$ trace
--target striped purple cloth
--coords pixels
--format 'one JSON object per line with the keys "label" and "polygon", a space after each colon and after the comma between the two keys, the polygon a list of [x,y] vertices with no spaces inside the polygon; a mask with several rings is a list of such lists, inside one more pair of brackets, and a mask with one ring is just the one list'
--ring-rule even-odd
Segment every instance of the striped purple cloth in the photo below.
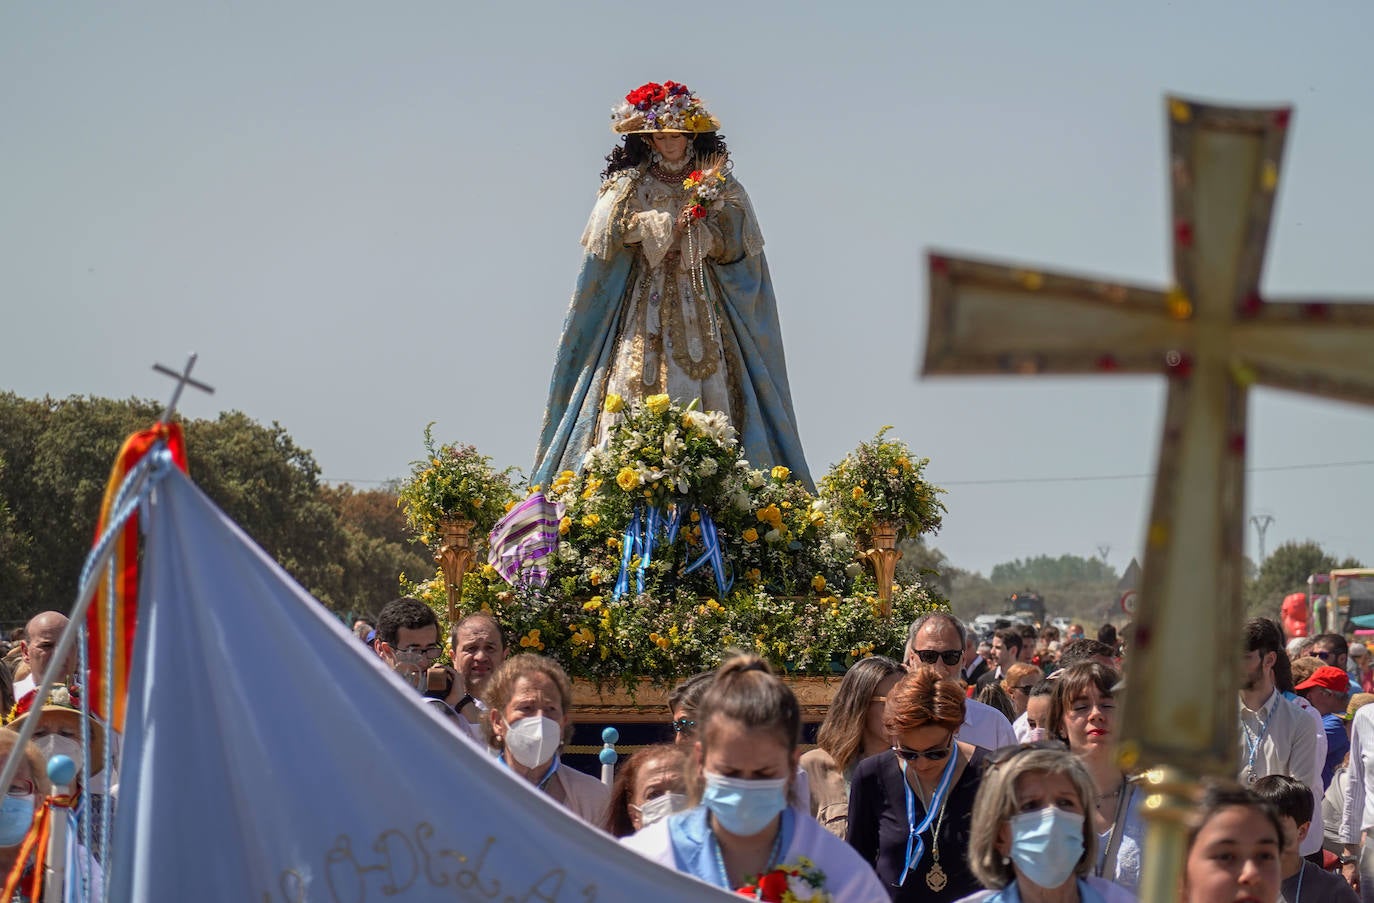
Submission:
{"label": "striped purple cloth", "polygon": [[489,562],[508,583],[514,584],[518,582],[540,586],[547,585],[548,571],[546,564],[558,548],[558,513],[554,504],[546,499],[542,493],[535,493],[508,512],[495,526],[489,536]]}

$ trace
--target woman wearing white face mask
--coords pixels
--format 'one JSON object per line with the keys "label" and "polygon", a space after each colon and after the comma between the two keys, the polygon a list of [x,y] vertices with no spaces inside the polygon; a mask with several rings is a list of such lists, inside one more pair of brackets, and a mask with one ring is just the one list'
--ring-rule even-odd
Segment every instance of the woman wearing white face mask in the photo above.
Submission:
{"label": "woman wearing white face mask", "polygon": [[554,660],[532,654],[523,654],[507,659],[491,677],[487,686],[488,720],[483,725],[489,743],[498,753],[498,759],[510,769],[590,824],[600,826],[605,816],[609,791],[600,781],[575,769],[560,767],[558,756],[571,726],[572,687],[566,673]]}
{"label": "woman wearing white face mask", "polygon": [[975,801],[968,861],[970,869],[987,890],[963,898],[959,903],[1135,903],[1135,896],[1120,886],[1090,874],[1096,855],[1097,834],[1086,815],[1094,795],[1092,780],[1077,757],[1056,743],[1003,749],[991,756]]}
{"label": "woman wearing white face mask", "polygon": [[[20,761],[7,793],[0,804],[0,886],[17,865],[21,845],[32,823],[37,808],[51,791],[47,780],[43,757],[31,743]],[[0,729],[0,763],[9,757],[18,738],[17,734],[9,730]],[[20,866],[26,873],[19,884],[19,891],[26,895],[32,887],[33,864],[31,859]]]}
{"label": "woman wearing white face mask", "polygon": [[717,887],[778,899],[787,890],[801,903],[822,899],[861,903],[886,903],[889,897],[868,865],[847,845],[789,805],[799,759],[800,708],[792,691],[774,676],[766,663],[754,655],[739,655],[724,663],[698,708],[690,794],[694,806],[647,827],[621,842],[654,861],[694,876]]}
{"label": "woman wearing white face mask", "polygon": [[624,837],[687,807],[685,781],[688,747],[678,743],[663,743],[642,748],[617,767],[604,828],[615,837]]}

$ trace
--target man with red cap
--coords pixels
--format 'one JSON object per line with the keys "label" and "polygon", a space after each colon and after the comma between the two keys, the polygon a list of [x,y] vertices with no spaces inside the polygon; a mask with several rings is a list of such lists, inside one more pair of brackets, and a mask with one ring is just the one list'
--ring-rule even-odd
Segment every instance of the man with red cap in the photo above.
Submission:
{"label": "man with red cap", "polygon": [[1295,688],[1298,694],[1303,696],[1322,717],[1322,723],[1327,742],[1327,752],[1322,771],[1323,786],[1329,786],[1334,770],[1344,759],[1350,744],[1341,715],[1345,712],[1349,694],[1349,676],[1342,668],[1326,665],[1316,669],[1309,678],[1298,684]]}

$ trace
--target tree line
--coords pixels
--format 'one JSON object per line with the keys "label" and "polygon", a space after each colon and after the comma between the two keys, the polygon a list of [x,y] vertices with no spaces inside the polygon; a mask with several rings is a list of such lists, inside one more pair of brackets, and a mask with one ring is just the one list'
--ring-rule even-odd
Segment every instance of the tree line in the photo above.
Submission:
{"label": "tree line", "polygon": [[[240,412],[230,410],[213,419],[183,419],[190,474],[199,487],[314,596],[342,617],[373,613],[397,595],[399,575],[426,576],[435,568],[428,551],[409,536],[393,488],[361,490],[346,484],[335,487],[321,483],[319,467],[310,451],[299,447],[280,424],[262,425]],[[112,464],[125,438],[157,421],[162,407],[151,400],[86,397],[28,399],[0,392],[0,623],[13,627],[40,610],[69,610],[74,602],[81,567],[93,541],[96,522]]]}

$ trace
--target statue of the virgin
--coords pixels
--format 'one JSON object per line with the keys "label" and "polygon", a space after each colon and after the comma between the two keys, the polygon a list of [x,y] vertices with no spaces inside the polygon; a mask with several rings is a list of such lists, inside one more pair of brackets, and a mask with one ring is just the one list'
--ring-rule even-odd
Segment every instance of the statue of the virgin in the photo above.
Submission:
{"label": "statue of the virgin", "polygon": [[581,471],[586,453],[604,438],[617,415],[604,410],[610,392],[631,400],[664,393],[683,405],[698,399],[702,410],[725,412],[737,431],[745,455],[755,467],[787,466],[794,477],[811,486],[793,411],[776,308],[758,223],[746,192],[735,178],[719,122],[686,86],[671,82],[646,84],[632,91],[612,112],[612,131],[624,137],[608,156],[598,198],[580,242],[586,252],[559,346],[531,482],[547,485],[562,470]]}

